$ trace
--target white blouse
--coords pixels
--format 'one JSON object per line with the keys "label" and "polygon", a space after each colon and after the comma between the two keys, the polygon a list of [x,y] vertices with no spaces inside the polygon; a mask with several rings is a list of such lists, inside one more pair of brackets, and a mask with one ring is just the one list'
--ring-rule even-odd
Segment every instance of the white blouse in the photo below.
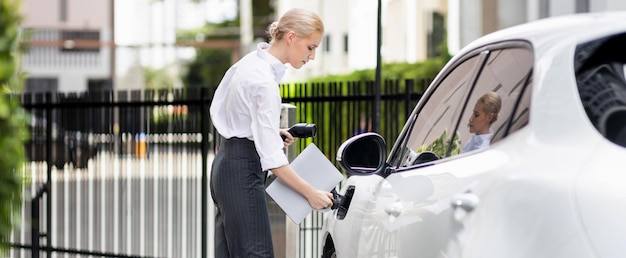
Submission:
{"label": "white blouse", "polygon": [[469,141],[464,147],[462,150],[462,153],[474,150],[485,148],[489,146],[490,144],[491,139],[493,135],[493,132],[490,128],[489,133],[480,135],[476,135],[474,134]]}
{"label": "white blouse", "polygon": [[270,45],[266,43],[258,43],[257,50],[248,54],[236,63],[226,72],[215,93],[210,108],[210,113],[213,124],[219,134],[228,139],[234,137],[249,139],[253,141],[260,158],[262,169],[267,170],[289,164],[283,149],[283,141],[279,133],[279,127],[281,107],[281,99],[279,89],[279,84],[286,71],[287,66],[267,51]]}

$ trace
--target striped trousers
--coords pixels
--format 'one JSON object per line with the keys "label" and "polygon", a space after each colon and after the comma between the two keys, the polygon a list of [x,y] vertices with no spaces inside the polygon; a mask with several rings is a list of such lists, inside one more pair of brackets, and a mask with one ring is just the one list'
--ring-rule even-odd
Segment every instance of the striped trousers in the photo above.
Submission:
{"label": "striped trousers", "polygon": [[219,258],[226,257],[273,257],[273,246],[265,190],[265,184],[266,172],[262,171],[260,160],[253,142],[244,138],[230,138],[222,141],[212,165],[210,183],[210,188],[213,200],[217,209],[215,220],[215,257]]}

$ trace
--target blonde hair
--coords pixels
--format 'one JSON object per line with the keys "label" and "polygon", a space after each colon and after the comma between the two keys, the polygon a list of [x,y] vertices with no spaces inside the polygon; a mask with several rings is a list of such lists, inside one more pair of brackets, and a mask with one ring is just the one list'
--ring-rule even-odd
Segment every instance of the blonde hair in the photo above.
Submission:
{"label": "blonde hair", "polygon": [[295,32],[297,36],[305,37],[317,32],[324,33],[324,26],[320,16],[315,12],[310,10],[295,8],[286,12],[279,20],[272,23],[268,29],[268,35],[270,39],[270,44],[282,39],[284,35],[290,31]]}
{"label": "blonde hair", "polygon": [[497,93],[493,92],[487,92],[477,100],[478,103],[483,103],[484,111],[489,114],[494,114],[493,118],[490,122],[490,124],[492,124],[497,120],[499,111],[500,111],[501,107],[501,98]]}

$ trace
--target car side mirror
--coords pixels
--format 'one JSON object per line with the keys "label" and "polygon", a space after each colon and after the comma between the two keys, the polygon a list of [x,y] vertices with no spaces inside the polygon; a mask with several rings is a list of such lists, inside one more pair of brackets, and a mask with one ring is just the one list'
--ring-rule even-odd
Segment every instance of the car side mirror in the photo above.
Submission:
{"label": "car side mirror", "polygon": [[386,144],[383,138],[379,134],[370,132],[357,135],[347,140],[339,147],[337,155],[337,160],[342,169],[346,172],[348,176],[358,175],[381,174],[385,170],[386,154]]}
{"label": "car side mirror", "polygon": [[418,154],[418,155],[413,162],[412,165],[415,165],[429,162],[434,161],[439,159],[439,157],[433,152],[429,151],[425,151],[423,152]]}

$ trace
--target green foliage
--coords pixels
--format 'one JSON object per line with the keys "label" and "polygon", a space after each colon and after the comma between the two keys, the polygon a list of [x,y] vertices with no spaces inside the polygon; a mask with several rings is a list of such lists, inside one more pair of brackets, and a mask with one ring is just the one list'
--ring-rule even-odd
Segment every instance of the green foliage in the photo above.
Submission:
{"label": "green foliage", "polygon": [[24,143],[28,138],[29,134],[26,126],[27,116],[25,112],[21,107],[18,99],[12,96],[20,91],[22,86],[21,79],[18,73],[19,60],[18,46],[20,17],[19,13],[21,1],[17,0],[2,0],[0,4],[0,154],[0,240],[7,239],[17,218],[21,203],[21,188],[22,176],[20,172],[25,161]]}
{"label": "green foliage", "polygon": [[224,74],[231,65],[231,50],[225,49],[203,49],[198,51],[195,59],[189,64],[187,73],[184,75],[183,80],[184,84],[188,87],[213,86],[218,84]]}
{"label": "green foliage", "polygon": [[[395,63],[383,64],[381,71],[381,78],[392,78],[401,80],[408,79],[415,79],[419,80],[424,79],[431,79],[435,77],[438,72],[442,69],[450,57],[446,56],[444,57],[440,57],[428,59],[421,62],[411,63]],[[315,78],[310,81],[314,82],[352,81],[370,81],[375,80],[375,69],[367,69],[365,70],[358,70],[346,75],[332,75],[324,77]]]}
{"label": "green foliage", "polygon": [[419,153],[426,151],[430,151],[434,153],[439,157],[445,157],[447,156],[445,152],[447,151],[449,147],[451,148],[450,156],[458,155],[461,150],[460,146],[459,133],[455,134],[454,138],[452,142],[452,146],[448,146],[450,145],[449,140],[451,139],[447,136],[447,132],[448,131],[444,130],[441,135],[437,138],[429,145],[425,145],[420,147],[417,151]]}
{"label": "green foliage", "polygon": [[[182,79],[185,87],[216,86],[219,82],[226,71],[232,64],[232,49],[222,49],[198,48],[195,59],[188,64],[186,68],[186,72]],[[178,32],[177,40],[181,41],[190,40],[200,41],[207,40],[225,39],[236,40],[239,38],[239,19],[235,20],[228,20],[218,24],[208,23],[202,27]]]}
{"label": "green foliage", "polygon": [[[217,85],[226,71],[233,63],[232,57],[233,49],[224,49],[198,48],[196,58],[188,65],[186,74],[183,77],[183,82],[186,87],[215,86]],[[177,31],[177,41],[189,42],[194,41],[200,44],[202,41],[221,40],[239,40],[240,36],[240,18],[238,16],[233,20],[227,20],[220,23],[207,23],[203,27]],[[271,0],[254,0],[252,4],[253,15],[252,20],[253,31],[255,39],[267,40],[266,31],[268,27],[274,20],[274,12],[273,5]],[[240,53],[244,55],[248,53]]]}
{"label": "green foliage", "polygon": [[147,67],[145,67],[143,73],[144,71],[145,84],[147,89],[154,89],[152,90],[161,89],[169,89],[173,88],[174,83],[172,77],[168,75],[167,68],[156,69]]}
{"label": "green foliage", "polygon": [[[226,39],[239,40],[240,17],[238,16],[232,20],[226,20],[220,23],[206,23],[203,27],[180,30],[177,33],[177,40],[182,41],[196,41],[222,39]],[[252,7],[253,13],[252,22],[254,37],[266,39],[266,32],[267,28],[274,20],[274,12],[273,5],[271,0],[256,0],[252,2]]]}
{"label": "green foliage", "polygon": [[188,29],[181,30],[177,31],[177,41],[200,41],[214,39],[228,39],[239,40],[239,20],[228,20],[221,23],[216,24],[212,23],[206,23],[203,27]]}

